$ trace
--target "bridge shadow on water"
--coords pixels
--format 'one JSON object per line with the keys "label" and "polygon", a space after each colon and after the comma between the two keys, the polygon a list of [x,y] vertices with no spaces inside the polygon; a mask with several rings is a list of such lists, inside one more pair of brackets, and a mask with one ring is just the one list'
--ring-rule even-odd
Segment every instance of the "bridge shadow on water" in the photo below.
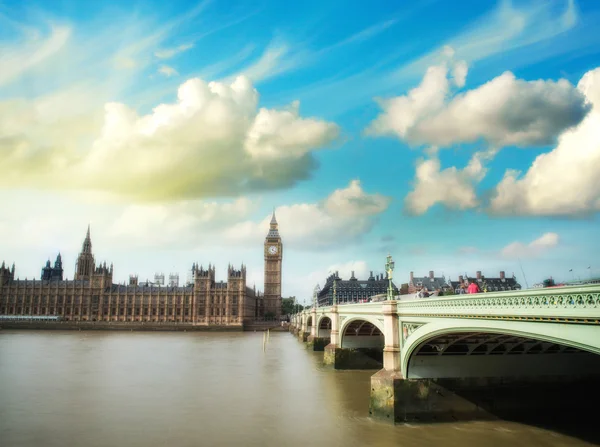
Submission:
{"label": "bridge shadow on water", "polygon": [[[561,381],[551,381],[536,383],[528,381],[505,383],[483,389],[475,387],[452,387],[452,381],[441,379],[436,382],[467,401],[477,405],[479,411],[475,414],[465,414],[461,416],[452,415],[436,422],[482,420],[511,422],[541,429],[579,439],[600,446],[600,433],[598,419],[598,403],[600,403],[600,390],[598,378],[586,378],[581,380]],[[515,402],[519,403],[520,410],[515,411]]]}

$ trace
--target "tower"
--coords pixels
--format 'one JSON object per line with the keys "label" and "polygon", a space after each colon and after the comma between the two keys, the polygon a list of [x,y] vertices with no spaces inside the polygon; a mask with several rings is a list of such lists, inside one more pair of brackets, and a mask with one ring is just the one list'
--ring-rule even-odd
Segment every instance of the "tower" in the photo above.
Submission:
{"label": "tower", "polygon": [[94,257],[92,253],[92,247],[90,233],[90,226],[88,225],[86,237],[83,243],[82,250],[78,257],[77,262],[75,274],[75,280],[87,280],[91,279],[91,277],[95,270],[95,262]]}
{"label": "tower", "polygon": [[61,254],[59,253],[56,259],[51,275],[51,279],[54,280],[62,281],[63,279],[63,271]]}
{"label": "tower", "polygon": [[278,230],[278,224],[276,220],[275,212],[273,211],[270,228],[265,240],[264,247],[265,264],[264,273],[264,316],[272,316],[278,319],[281,317],[281,293],[282,271],[282,263],[283,245]]}

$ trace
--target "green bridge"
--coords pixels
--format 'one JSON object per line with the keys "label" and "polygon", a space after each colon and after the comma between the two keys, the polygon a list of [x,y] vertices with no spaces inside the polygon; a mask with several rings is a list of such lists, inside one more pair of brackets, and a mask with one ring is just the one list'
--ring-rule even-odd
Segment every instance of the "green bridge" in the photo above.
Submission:
{"label": "green bridge", "polygon": [[290,328],[309,348],[324,352],[324,363],[336,369],[381,369],[371,377],[370,413],[373,417],[396,422],[409,420],[450,419],[542,411],[577,411],[583,399],[595,392],[600,370],[600,284],[586,286],[538,289],[404,300],[390,300],[360,304],[348,304],[308,309],[292,317]]}

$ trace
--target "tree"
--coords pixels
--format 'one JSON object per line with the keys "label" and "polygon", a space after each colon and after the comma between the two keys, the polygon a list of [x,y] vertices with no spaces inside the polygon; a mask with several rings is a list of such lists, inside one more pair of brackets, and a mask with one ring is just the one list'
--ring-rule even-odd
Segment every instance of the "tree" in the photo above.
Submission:
{"label": "tree", "polygon": [[289,315],[294,314],[304,309],[305,308],[301,305],[295,303],[295,297],[292,297],[288,298],[282,298],[282,315]]}

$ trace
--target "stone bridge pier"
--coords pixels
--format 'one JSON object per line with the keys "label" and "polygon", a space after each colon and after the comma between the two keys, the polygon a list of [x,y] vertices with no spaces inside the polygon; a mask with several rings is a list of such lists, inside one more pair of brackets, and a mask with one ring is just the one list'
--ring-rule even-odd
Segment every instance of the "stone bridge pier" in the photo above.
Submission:
{"label": "stone bridge pier", "polygon": [[306,342],[310,334],[309,329],[310,325],[312,325],[312,316],[309,314],[303,313],[301,319],[301,321],[299,329],[297,335],[299,340],[303,342]]}
{"label": "stone bridge pier", "polygon": [[324,351],[325,347],[330,343],[331,335],[330,337],[332,323],[330,318],[326,316],[318,316],[316,308],[313,308],[311,315],[313,323],[310,328],[310,334],[307,339],[306,348],[316,351]]}

